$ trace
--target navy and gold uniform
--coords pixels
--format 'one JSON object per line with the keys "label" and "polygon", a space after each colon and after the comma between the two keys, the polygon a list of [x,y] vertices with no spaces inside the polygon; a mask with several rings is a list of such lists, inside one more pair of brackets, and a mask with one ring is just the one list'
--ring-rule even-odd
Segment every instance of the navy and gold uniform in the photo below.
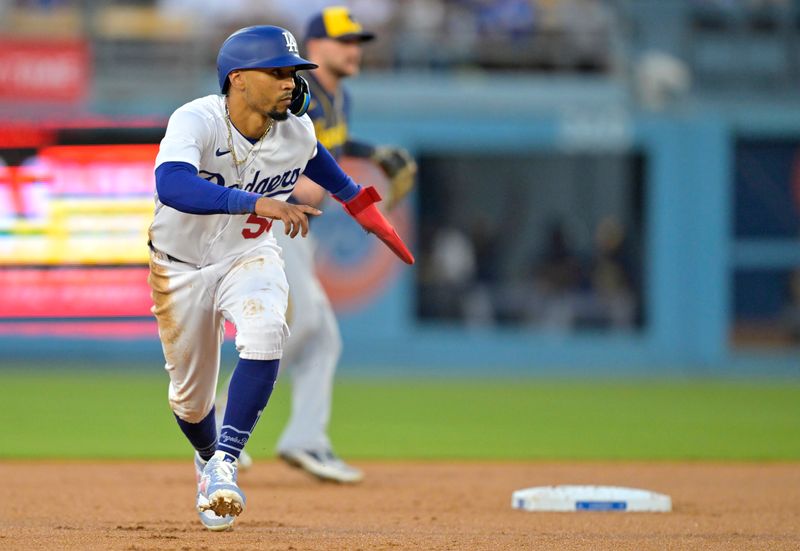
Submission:
{"label": "navy and gold uniform", "polygon": [[350,110],[350,102],[349,93],[341,86],[335,94],[330,94],[324,89],[313,75],[309,74],[307,79],[311,93],[311,100],[307,114],[312,119],[317,138],[331,153],[337,159],[343,156],[348,136],[348,126]]}
{"label": "navy and gold uniform", "polygon": [[355,157],[370,158],[375,154],[375,147],[349,138],[350,100],[349,92],[341,85],[336,92],[332,94],[326,91],[310,71],[307,77],[311,94],[310,106],[307,113],[313,122],[317,138],[331,153],[337,160],[346,155]]}

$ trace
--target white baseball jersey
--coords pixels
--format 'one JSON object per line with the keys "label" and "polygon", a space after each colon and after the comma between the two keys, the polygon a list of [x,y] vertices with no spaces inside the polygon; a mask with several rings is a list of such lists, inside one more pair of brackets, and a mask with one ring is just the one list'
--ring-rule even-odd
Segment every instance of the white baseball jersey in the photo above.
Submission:
{"label": "white baseball jersey", "polygon": [[[199,176],[218,185],[250,191],[279,200],[287,200],[308,161],[316,154],[316,139],[312,122],[306,114],[299,118],[291,114],[286,121],[277,121],[265,137],[254,145],[231,124],[231,136],[237,159],[247,161],[236,169],[230,150],[224,96],[210,95],[190,102],[177,109],[170,118],[156,161],[156,167],[166,162],[186,162],[197,168]],[[156,195],[155,217],[150,229],[150,238],[155,249],[192,265],[205,266],[239,256],[261,245],[264,238],[271,239],[271,222],[255,215],[199,215],[184,213],[162,204]]]}

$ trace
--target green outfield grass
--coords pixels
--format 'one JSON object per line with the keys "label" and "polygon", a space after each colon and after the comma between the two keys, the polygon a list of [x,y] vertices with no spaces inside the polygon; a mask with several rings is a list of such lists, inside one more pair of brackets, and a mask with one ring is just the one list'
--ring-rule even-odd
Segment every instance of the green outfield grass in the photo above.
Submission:
{"label": "green outfield grass", "polygon": [[[615,382],[528,380],[342,380],[337,384],[331,434],[340,454],[349,458],[546,459],[609,459],[800,460],[800,383],[708,382]],[[0,369],[0,458],[184,458],[191,452],[171,416],[166,400],[166,374],[37,371],[33,374]],[[248,448],[256,456],[270,456],[278,434],[288,415],[288,385],[279,384]]]}

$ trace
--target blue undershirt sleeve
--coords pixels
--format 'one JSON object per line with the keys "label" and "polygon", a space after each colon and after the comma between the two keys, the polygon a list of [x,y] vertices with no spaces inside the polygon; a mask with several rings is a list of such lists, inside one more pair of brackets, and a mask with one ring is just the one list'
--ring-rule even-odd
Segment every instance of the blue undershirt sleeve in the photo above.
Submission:
{"label": "blue undershirt sleeve", "polygon": [[163,204],[185,213],[196,214],[245,214],[254,212],[256,201],[260,198],[259,194],[232,188],[227,188],[213,183],[198,176],[197,169],[191,164],[184,162],[164,162],[155,169],[157,197]]}
{"label": "blue undershirt sleeve", "polygon": [[355,183],[341,168],[329,152],[322,144],[317,142],[317,155],[309,161],[304,171],[306,176],[325,189],[341,201],[347,202],[358,194],[362,187]]}

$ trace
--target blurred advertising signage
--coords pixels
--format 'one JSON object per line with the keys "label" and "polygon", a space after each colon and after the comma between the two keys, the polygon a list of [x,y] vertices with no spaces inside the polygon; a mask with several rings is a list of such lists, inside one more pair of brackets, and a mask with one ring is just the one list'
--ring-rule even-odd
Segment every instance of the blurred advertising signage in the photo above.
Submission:
{"label": "blurred advertising signage", "polygon": [[43,147],[18,166],[0,166],[0,318],[149,316],[151,304],[147,282],[147,231],[152,218],[154,181],[153,165],[158,145],[87,145]]}
{"label": "blurred advertising signage", "polygon": [[18,102],[43,101],[68,102],[78,102],[86,96],[90,82],[90,58],[88,44],[82,41],[41,41],[0,39],[0,99]]}
{"label": "blurred advertising signage", "polygon": [[8,318],[39,318],[134,317],[150,315],[151,300],[147,283],[147,268],[109,269],[86,267],[71,267],[60,269],[0,269],[0,316]]}

